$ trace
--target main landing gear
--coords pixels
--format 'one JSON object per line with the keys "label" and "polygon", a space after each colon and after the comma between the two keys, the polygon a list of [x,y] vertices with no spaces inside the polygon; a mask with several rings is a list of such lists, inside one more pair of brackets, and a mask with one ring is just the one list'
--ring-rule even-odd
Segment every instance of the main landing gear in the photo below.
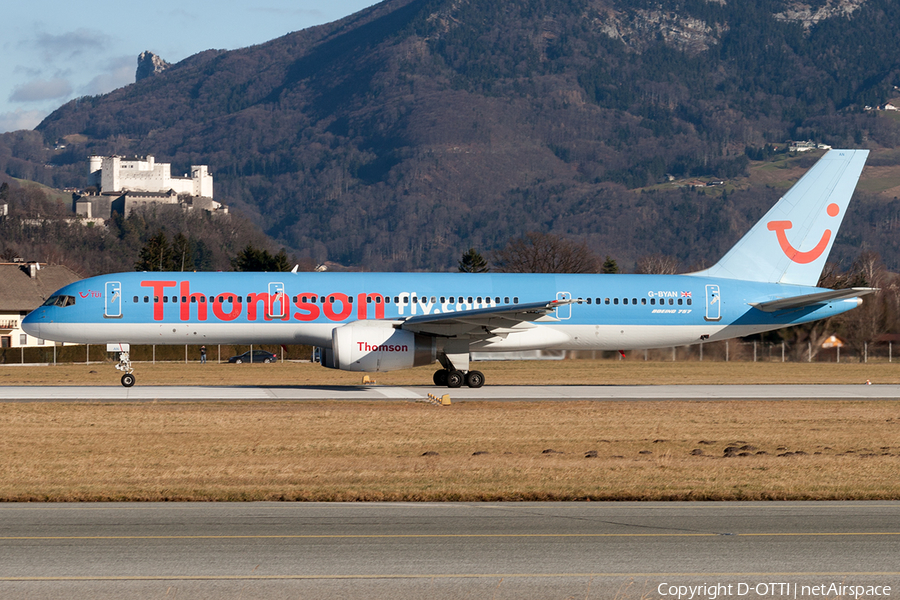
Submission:
{"label": "main landing gear", "polygon": [[464,384],[471,388],[481,388],[485,380],[483,373],[479,371],[469,371],[464,373],[458,370],[440,369],[433,374],[433,383],[438,386],[445,386],[451,388],[459,388]]}
{"label": "main landing gear", "polygon": [[119,352],[119,363],[115,365],[116,370],[125,371],[121,378],[121,384],[125,387],[131,387],[135,384],[136,380],[133,374],[133,370],[129,356],[129,352]]}

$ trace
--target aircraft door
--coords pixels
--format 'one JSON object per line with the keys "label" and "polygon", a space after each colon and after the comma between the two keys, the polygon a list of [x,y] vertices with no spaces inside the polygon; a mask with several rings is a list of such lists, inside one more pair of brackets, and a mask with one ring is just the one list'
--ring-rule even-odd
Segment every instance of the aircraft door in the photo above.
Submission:
{"label": "aircraft door", "polygon": [[[557,308],[554,315],[557,319],[564,320],[569,319],[571,316],[572,304],[567,304]],[[572,297],[571,293],[567,292],[557,292],[556,297],[557,300],[570,300]]]}
{"label": "aircraft door", "polygon": [[721,303],[719,286],[715,284],[708,284],[706,287],[706,309],[705,320],[710,321],[717,321],[721,320]]}
{"label": "aircraft door", "polygon": [[122,306],[121,308],[122,298],[121,283],[116,281],[111,281],[105,283],[104,308],[104,318],[122,318]]}
{"label": "aircraft door", "polygon": [[284,284],[280,282],[270,282],[268,286],[268,291],[271,304],[270,309],[270,317],[274,319],[284,318],[288,310]]}

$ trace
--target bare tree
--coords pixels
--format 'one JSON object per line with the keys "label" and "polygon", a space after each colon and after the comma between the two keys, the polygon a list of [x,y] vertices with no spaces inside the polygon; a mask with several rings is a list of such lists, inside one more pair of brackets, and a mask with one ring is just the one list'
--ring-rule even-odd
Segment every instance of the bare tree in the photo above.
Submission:
{"label": "bare tree", "polygon": [[841,319],[841,337],[861,356],[867,344],[871,343],[880,335],[886,331],[889,319],[888,312],[889,298],[884,289],[889,283],[887,271],[877,253],[865,250],[858,257],[851,269],[850,276],[854,286],[879,287],[879,291],[863,297],[863,305],[843,315]]}
{"label": "bare tree", "polygon": [[510,241],[506,247],[494,254],[492,262],[500,272],[519,273],[597,273],[598,259],[584,242],[578,243],[566,240],[556,235],[536,232],[529,232],[522,237]]}
{"label": "bare tree", "polygon": [[636,267],[636,272],[640,274],[677,274],[679,271],[679,264],[678,260],[672,257],[657,253],[641,257],[637,262]]}

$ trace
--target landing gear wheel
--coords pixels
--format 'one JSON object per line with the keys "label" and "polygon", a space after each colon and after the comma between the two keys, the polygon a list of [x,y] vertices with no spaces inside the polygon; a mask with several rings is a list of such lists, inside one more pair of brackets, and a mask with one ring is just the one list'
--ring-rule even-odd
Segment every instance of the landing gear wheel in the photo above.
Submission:
{"label": "landing gear wheel", "polygon": [[435,372],[433,376],[433,381],[435,385],[443,387],[448,385],[448,377],[449,373],[446,369],[442,369]]}
{"label": "landing gear wheel", "polygon": [[127,373],[122,376],[121,380],[121,384],[125,387],[132,387],[135,383],[136,380],[134,374]]}
{"label": "landing gear wheel", "polygon": [[479,388],[483,386],[485,379],[483,373],[479,371],[469,371],[465,377],[465,382],[468,387],[473,388]]}
{"label": "landing gear wheel", "polygon": [[464,374],[459,371],[454,370],[448,372],[447,379],[447,387],[452,388],[459,388],[464,383],[465,378]]}

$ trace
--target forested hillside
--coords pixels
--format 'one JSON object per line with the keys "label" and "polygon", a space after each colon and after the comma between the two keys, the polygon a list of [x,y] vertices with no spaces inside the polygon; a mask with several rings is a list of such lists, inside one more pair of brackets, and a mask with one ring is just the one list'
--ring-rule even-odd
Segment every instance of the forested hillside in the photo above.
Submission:
{"label": "forested hillside", "polygon": [[[779,196],[785,185],[747,177],[767,154],[766,145],[792,139],[812,139],[835,146],[887,149],[900,145],[900,123],[881,112],[863,110],[891,99],[900,80],[900,4],[892,0],[729,0],[523,0],[506,4],[486,0],[389,0],[341,21],[291,34],[261,45],[229,52],[207,51],[105,96],[81,98],[58,109],[34,131],[0,135],[0,171],[64,188],[85,184],[90,153],[153,154],[183,171],[191,164],[208,164],[216,179],[216,198],[249,215],[265,232],[297,255],[367,269],[453,269],[461,253],[473,246],[487,255],[529,231],[549,232],[584,242],[600,256],[613,255],[626,270],[645,254],[660,253],[676,257],[685,269],[716,258]],[[881,253],[890,269],[900,269],[896,227],[900,209],[888,184],[861,193],[836,244],[834,258],[851,262],[861,245]],[[678,180],[699,177],[725,179],[729,184],[713,191],[663,184],[670,176]],[[876,153],[884,168],[900,163],[893,152]]]}

